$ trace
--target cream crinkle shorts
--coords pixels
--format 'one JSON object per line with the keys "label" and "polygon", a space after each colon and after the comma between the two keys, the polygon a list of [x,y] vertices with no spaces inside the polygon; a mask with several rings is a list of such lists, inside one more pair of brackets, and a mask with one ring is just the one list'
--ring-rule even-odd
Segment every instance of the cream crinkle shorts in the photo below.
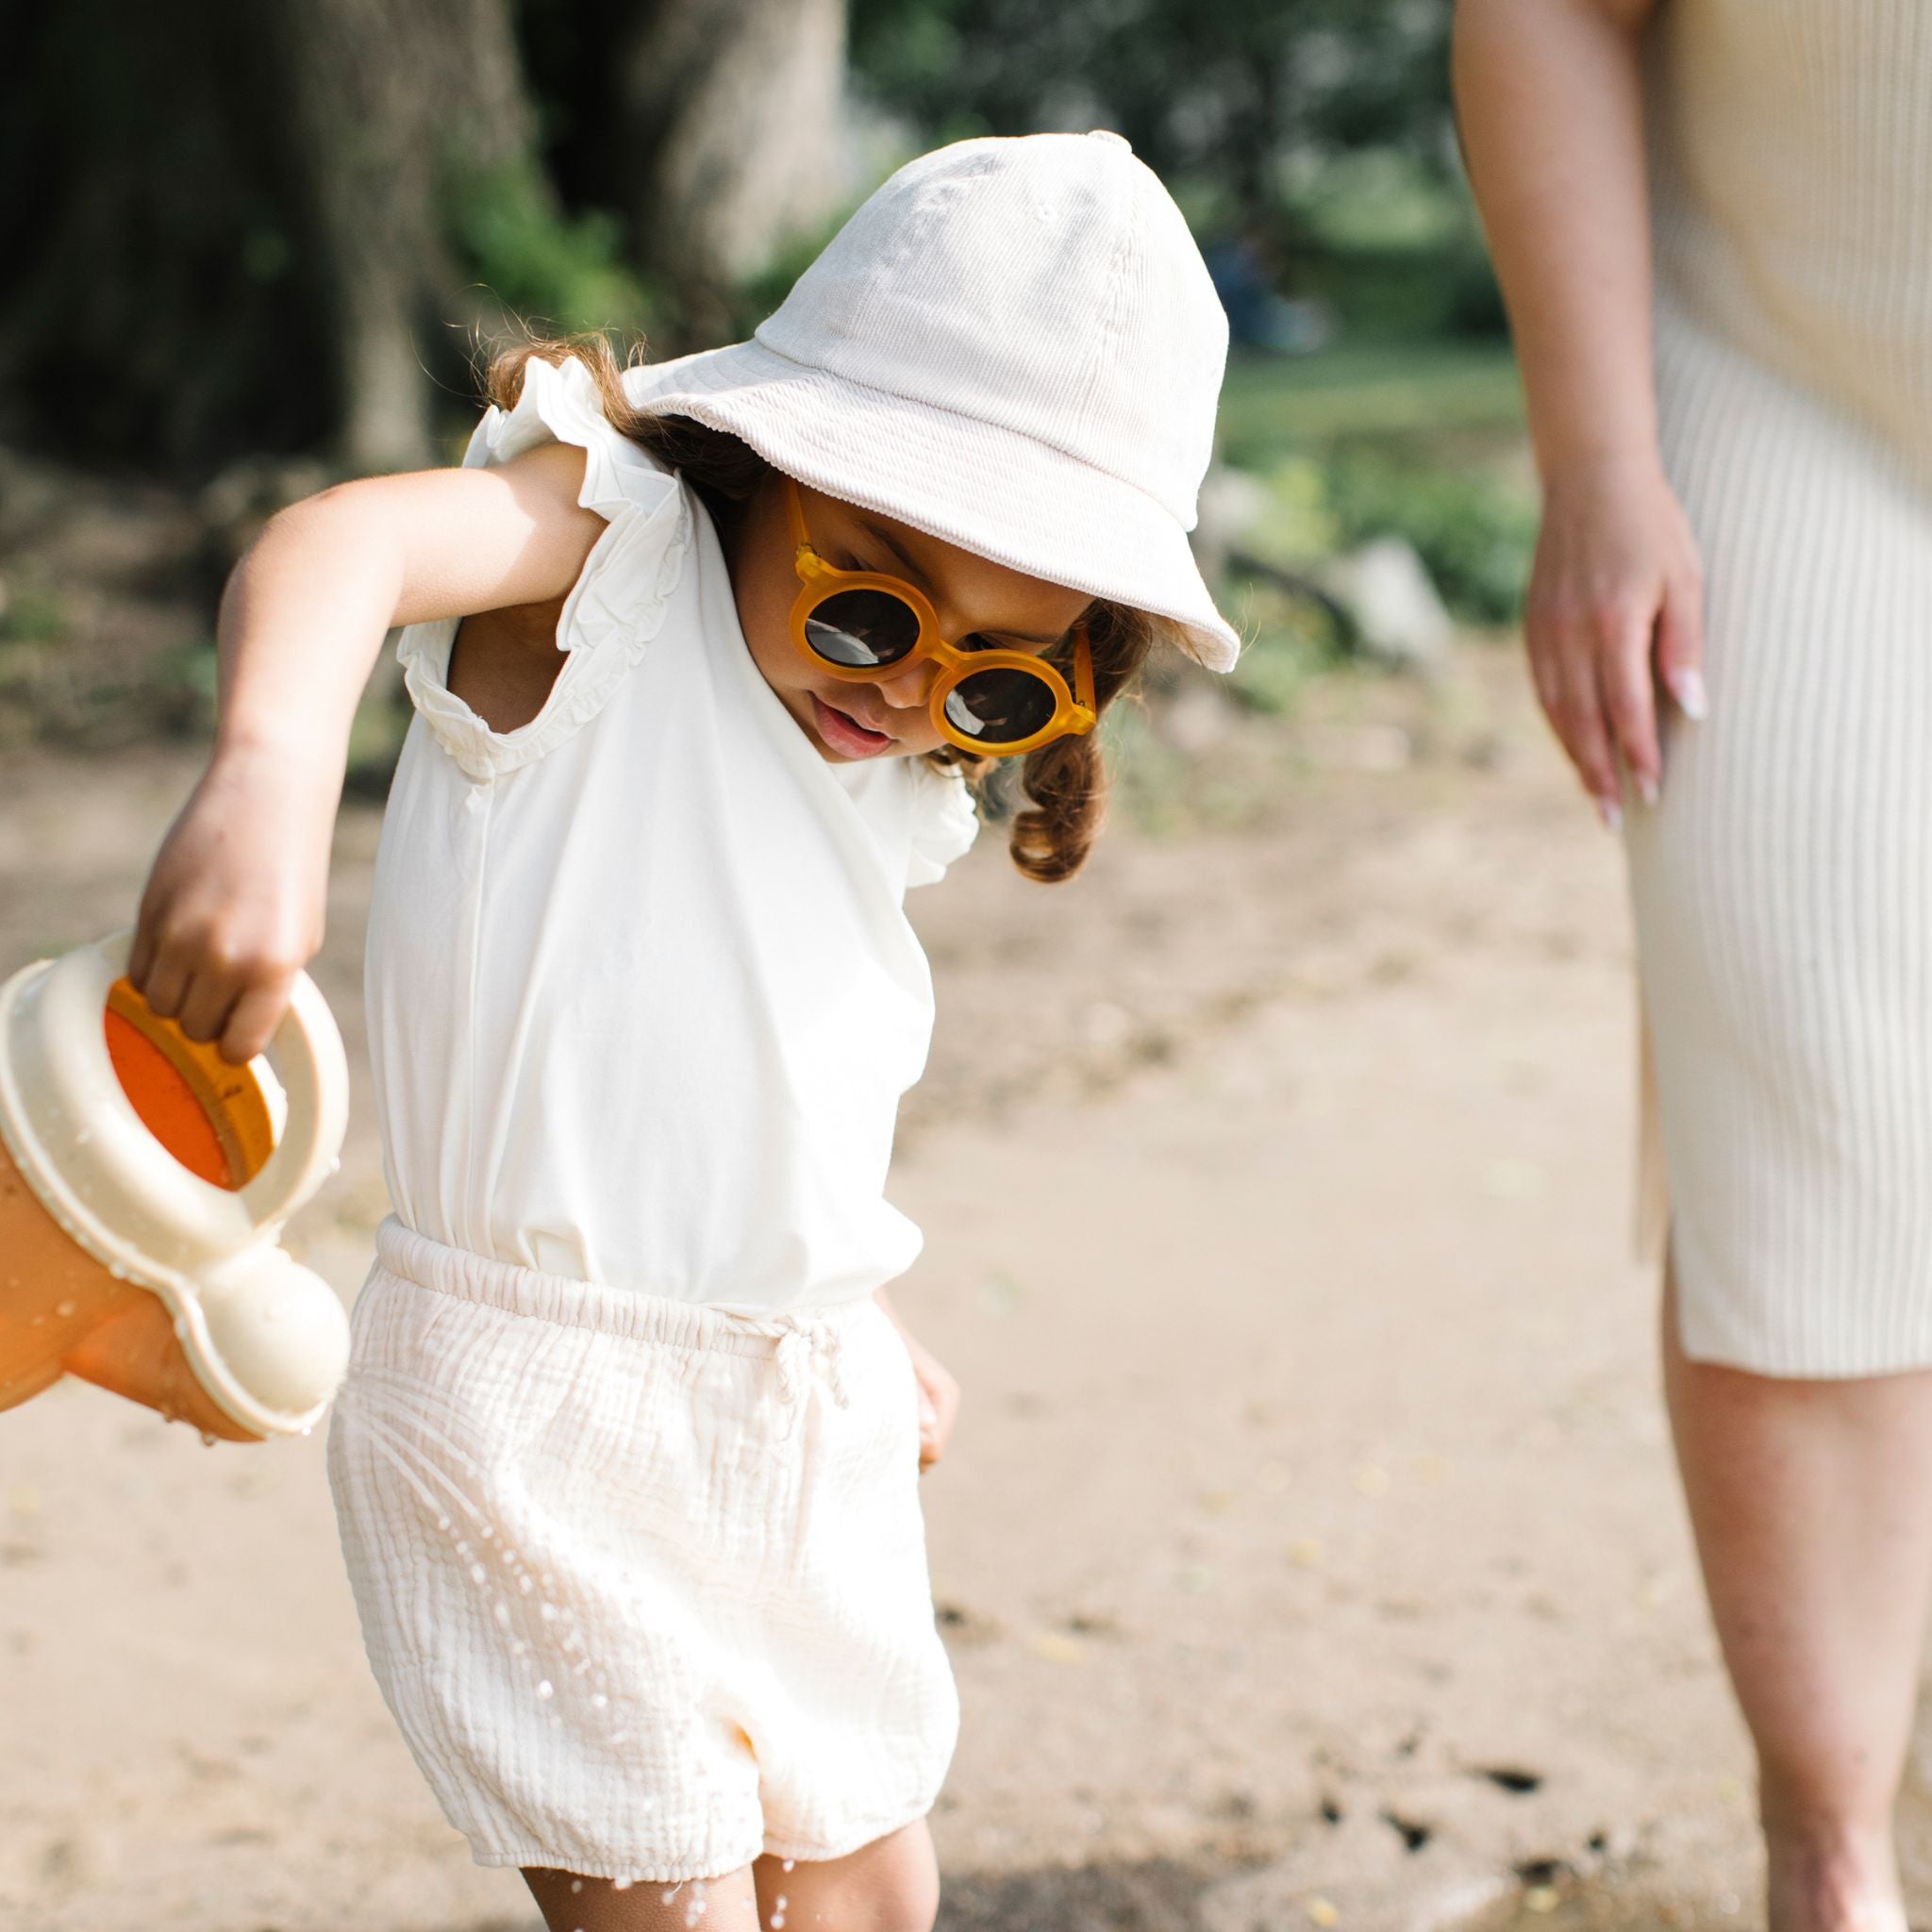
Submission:
{"label": "cream crinkle shorts", "polygon": [[933,1618],[918,1491],[918,1396],[909,1357],[889,1318],[870,1300],[764,1322],[496,1262],[426,1240],[390,1219],[377,1233],[378,1258],[356,1305],[352,1369],[330,1430],[329,1476],[366,1645],[381,1690],[447,1817],[470,1840],[476,1861],[640,1881],[720,1876],[764,1854],[812,1861],[841,1857],[925,1815],[937,1795],[957,1736],[958,1698]]}

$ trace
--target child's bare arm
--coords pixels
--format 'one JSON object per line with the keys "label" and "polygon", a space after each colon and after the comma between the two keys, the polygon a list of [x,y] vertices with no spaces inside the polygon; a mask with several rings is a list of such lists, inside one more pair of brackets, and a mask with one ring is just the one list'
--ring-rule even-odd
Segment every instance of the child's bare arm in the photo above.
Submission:
{"label": "child's bare arm", "polygon": [[208,769],[162,842],[141,905],[129,974],[156,1008],[238,1061],[260,1050],[280,1016],[294,976],[322,942],[329,840],[345,767],[350,719],[386,632],[391,625],[549,600],[573,584],[605,524],[575,502],[585,462],[579,449],[548,444],[495,470],[427,472],[343,484],[275,516],[233,573],[223,599],[219,633],[219,707],[215,746]]}

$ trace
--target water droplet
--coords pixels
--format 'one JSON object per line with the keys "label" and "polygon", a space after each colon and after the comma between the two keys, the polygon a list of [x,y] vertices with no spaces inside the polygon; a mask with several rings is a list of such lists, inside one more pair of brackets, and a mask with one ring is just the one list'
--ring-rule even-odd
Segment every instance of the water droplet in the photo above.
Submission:
{"label": "water droplet", "polygon": [[509,1628],[510,1615],[508,1604],[500,1601],[493,1607],[493,1617],[500,1628]]}
{"label": "water droplet", "polygon": [[72,1299],[66,1299],[57,1304],[55,1311],[56,1315],[62,1318],[71,1317],[76,1310],[76,1303]]}
{"label": "water droplet", "polygon": [[536,1693],[540,1699],[549,1700],[554,1694],[554,1687],[548,1679],[540,1681],[536,1687]]}
{"label": "water droplet", "polygon": [[601,1692],[593,1693],[591,1701],[593,1707],[599,1709],[607,1707],[608,1704],[608,1697]]}
{"label": "water droplet", "polygon": [[203,1445],[211,1448],[216,1446],[219,1439],[212,1433],[204,1428],[200,1433],[200,1439]]}
{"label": "water droplet", "polygon": [[480,1585],[486,1583],[488,1576],[488,1572],[482,1564],[475,1563],[470,1566],[470,1574],[473,1581]]}
{"label": "water droplet", "polygon": [[437,1525],[440,1530],[446,1532],[452,1527],[451,1519],[446,1514],[438,1516]]}
{"label": "water droplet", "polygon": [[789,1874],[795,1869],[796,1860],[789,1857],[782,1861],[781,1870]]}
{"label": "water droplet", "polygon": [[583,1888],[583,1882],[581,1878],[572,1880],[570,1890],[574,1894],[582,1892]]}

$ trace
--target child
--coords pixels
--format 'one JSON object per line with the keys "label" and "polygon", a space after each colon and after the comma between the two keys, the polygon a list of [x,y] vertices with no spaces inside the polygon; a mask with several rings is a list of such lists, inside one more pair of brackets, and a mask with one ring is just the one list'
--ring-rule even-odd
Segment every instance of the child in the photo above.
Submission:
{"label": "child", "polygon": [[131,970],[152,1003],[239,1059],[260,1047],[321,928],[325,863],[351,711],[384,630],[395,622],[415,716],[390,797],[368,939],[368,1020],[392,1216],[356,1310],[355,1360],[330,1439],[330,1475],[372,1664],[414,1755],[479,1862],[520,1866],[555,1932],[782,1925],[924,1932],[937,1907],[927,1814],[949,1761],[958,1707],[931,1610],[916,1473],[943,1451],[957,1391],[883,1302],[921,1237],[883,1198],[897,1099],[922,1070],[932,1017],[928,971],[901,903],[966,850],[976,827],[964,777],[1017,755],[1031,805],[1012,825],[1013,858],[1033,878],[1068,877],[1095,836],[1103,783],[1094,724],[1158,641],[1225,670],[1236,650],[1187,548],[1225,351],[1224,320],[1178,209],[1116,135],[969,141],[908,164],[858,210],[752,341],[651,368],[558,344],[500,359],[463,469],[352,483],[284,511],[240,566],[225,601],[217,752],[155,863]]}

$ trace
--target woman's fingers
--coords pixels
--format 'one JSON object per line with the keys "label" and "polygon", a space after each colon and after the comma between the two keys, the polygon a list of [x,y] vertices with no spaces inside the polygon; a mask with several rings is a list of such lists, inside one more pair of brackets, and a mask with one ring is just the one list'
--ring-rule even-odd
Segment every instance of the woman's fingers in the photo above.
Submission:
{"label": "woman's fingers", "polygon": [[1631,780],[1646,806],[1656,804],[1662,777],[1652,670],[1652,648],[1657,605],[1652,597],[1614,604],[1601,614],[1597,635],[1599,647],[1598,672],[1601,693],[1614,741]]}
{"label": "woman's fingers", "polygon": [[1535,653],[1538,690],[1551,724],[1605,823],[1614,827],[1621,818],[1621,788],[1595,658],[1584,630],[1567,625],[1547,627]]}
{"label": "woman's fingers", "polygon": [[1703,673],[1703,594],[1701,577],[1691,570],[1667,583],[1657,629],[1657,661],[1658,676],[1687,718],[1699,723],[1707,715],[1708,702]]}

